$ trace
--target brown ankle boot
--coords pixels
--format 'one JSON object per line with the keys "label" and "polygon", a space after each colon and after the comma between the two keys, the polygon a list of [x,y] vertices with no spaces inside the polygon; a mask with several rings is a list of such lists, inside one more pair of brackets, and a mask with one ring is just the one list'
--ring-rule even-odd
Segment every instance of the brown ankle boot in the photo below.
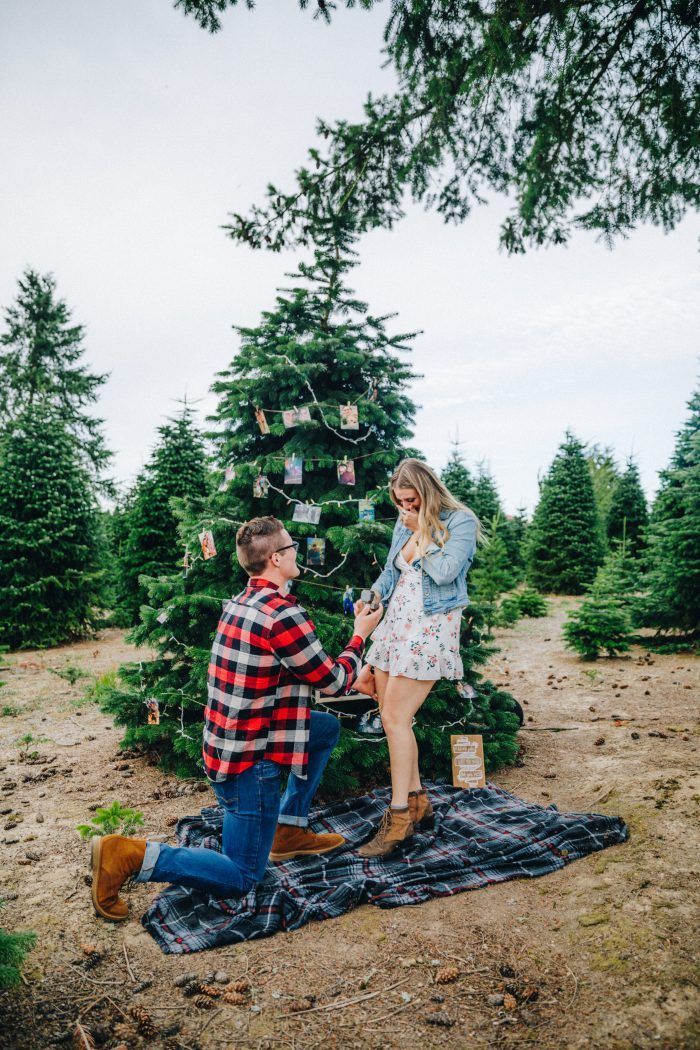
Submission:
{"label": "brown ankle boot", "polygon": [[292,825],[278,824],[270,853],[270,860],[279,861],[288,859],[298,856],[323,854],[337,848],[345,843],[344,837],[340,834],[332,833],[316,834],[307,827],[300,827]]}
{"label": "brown ankle boot", "polygon": [[430,829],[434,826],[434,811],[432,805],[425,789],[418,791],[409,792],[408,801],[411,818],[415,828]]}
{"label": "brown ankle boot", "polygon": [[146,849],[146,841],[117,835],[110,835],[102,837],[94,837],[91,841],[92,895],[95,910],[98,914],[113,921],[122,921],[128,918],[128,907],[118,896],[119,890],[128,878],[138,873],[142,865]]}
{"label": "brown ankle boot", "polygon": [[358,849],[358,854],[364,857],[383,857],[388,855],[413,836],[414,828],[409,809],[404,810],[395,810],[390,808],[384,813],[377,832],[373,838]]}

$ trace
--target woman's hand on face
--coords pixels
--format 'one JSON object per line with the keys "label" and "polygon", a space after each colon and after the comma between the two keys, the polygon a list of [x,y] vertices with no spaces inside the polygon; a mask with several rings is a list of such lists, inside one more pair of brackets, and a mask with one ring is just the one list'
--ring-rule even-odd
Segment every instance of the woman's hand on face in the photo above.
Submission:
{"label": "woman's hand on face", "polygon": [[417,511],[401,509],[399,513],[403,524],[413,532],[418,531],[419,525],[419,515]]}

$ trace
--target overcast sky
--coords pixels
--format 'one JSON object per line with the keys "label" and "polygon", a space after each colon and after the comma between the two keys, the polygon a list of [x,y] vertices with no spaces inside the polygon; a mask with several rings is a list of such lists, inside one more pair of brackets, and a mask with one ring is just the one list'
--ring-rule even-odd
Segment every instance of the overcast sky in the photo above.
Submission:
{"label": "overcast sky", "polygon": [[[112,373],[100,403],[117,479],[128,484],[148,457],[157,427],[186,393],[204,415],[215,406],[208,389],[215,372],[226,367],[238,347],[232,324],[254,325],[299,256],[259,254],[230,241],[220,228],[229,213],[261,200],[268,180],[286,186],[312,141],[315,117],[358,117],[365,94],[391,88],[391,72],[380,68],[381,35],[388,3],[371,12],[341,10],[330,28],[299,11],[295,0],[261,0],[256,11],[235,10],[226,15],[224,31],[212,38],[167,0],[1,0],[0,16],[0,306],[15,299],[17,279],[27,265],[56,276],[59,292],[87,330],[87,361],[96,370]],[[444,466],[457,431],[467,462],[488,461],[508,512],[537,502],[537,476],[546,470],[568,426],[583,440],[613,446],[621,462],[634,453],[650,497],[667,462],[696,382],[700,324],[697,261],[699,219],[693,215],[670,235],[646,227],[609,252],[591,236],[578,233],[568,248],[547,249],[511,259],[498,251],[498,228],[506,203],[496,200],[456,228],[414,206],[396,230],[365,235],[353,285],[375,313],[397,312],[396,330],[422,329],[413,354],[417,416],[414,440],[435,468]]]}

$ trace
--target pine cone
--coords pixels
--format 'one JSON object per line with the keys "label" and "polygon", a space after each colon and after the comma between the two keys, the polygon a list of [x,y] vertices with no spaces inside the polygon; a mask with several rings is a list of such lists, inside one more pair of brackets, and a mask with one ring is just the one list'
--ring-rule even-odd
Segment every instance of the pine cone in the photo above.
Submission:
{"label": "pine cone", "polygon": [[217,999],[221,997],[222,993],[221,989],[213,985],[207,984],[203,984],[201,987],[201,993],[213,999]]}
{"label": "pine cone", "polygon": [[448,1028],[453,1026],[455,1022],[445,1010],[438,1010],[426,1015],[425,1019],[427,1023],[436,1026],[444,1027]]}
{"label": "pine cone", "polygon": [[103,959],[103,954],[98,950],[94,950],[89,953],[83,961],[83,966],[85,970],[90,970],[96,967]]}
{"label": "pine cone", "polygon": [[205,985],[201,982],[197,980],[191,980],[183,989],[183,994],[188,998],[203,994]]}
{"label": "pine cone", "polygon": [[156,1036],[158,1030],[151,1017],[145,1009],[139,1006],[134,1006],[129,1009],[129,1013],[135,1022],[139,1033],[147,1038],[152,1038]]}
{"label": "pine cone", "polygon": [[250,982],[244,979],[240,979],[229,985],[229,990],[245,995],[251,994],[251,987]]}
{"label": "pine cone", "polygon": [[221,995],[221,1001],[229,1005],[243,1005],[247,1003],[247,996],[243,993],[228,989]]}
{"label": "pine cone", "polygon": [[305,997],[301,999],[294,1001],[288,1005],[286,1012],[292,1014],[306,1011],[311,1009],[314,1005],[315,999],[310,997]]}
{"label": "pine cone", "polygon": [[436,984],[446,984],[455,981],[459,976],[459,968],[455,966],[445,966],[438,970],[435,977]]}
{"label": "pine cone", "polygon": [[214,1003],[212,999],[205,994],[201,994],[194,997],[193,1004],[199,1009],[205,1010],[214,1008]]}
{"label": "pine cone", "polygon": [[504,1000],[503,1004],[505,1009],[510,1010],[515,1010],[518,1004],[515,996],[507,992],[504,996]]}

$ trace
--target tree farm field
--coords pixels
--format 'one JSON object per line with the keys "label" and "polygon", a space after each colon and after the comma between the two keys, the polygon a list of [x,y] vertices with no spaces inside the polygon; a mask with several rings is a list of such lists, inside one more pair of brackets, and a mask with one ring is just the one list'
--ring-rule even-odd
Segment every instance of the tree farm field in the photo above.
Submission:
{"label": "tree farm field", "polygon": [[[119,751],[120,729],[83,695],[91,681],[139,655],[118,630],[105,630],[95,641],[10,655],[1,693],[0,735],[3,923],[13,930],[35,929],[38,946],[25,958],[22,986],[0,996],[0,1044],[11,1048],[68,1045],[79,1021],[99,1046],[241,1047],[535,1047],[689,1048],[698,1044],[697,941],[692,933],[698,905],[699,679],[697,657],[633,648],[628,656],[583,663],[563,648],[560,626],[578,598],[550,598],[550,615],[495,632],[498,647],[484,674],[519,699],[526,713],[518,764],[498,771],[491,779],[517,796],[565,810],[622,815],[630,830],[630,841],[585,858],[541,879],[513,881],[406,909],[383,910],[365,905],[341,917],[276,937],[185,957],[163,955],[137,920],[156,888],[152,885],[130,890],[131,920],[115,926],[95,916],[87,887],[88,847],[74,829],[92,817],[95,806],[118,802],[144,812],[144,834],[173,840],[174,821],[214,801],[205,785],[170,777],[142,757],[126,758]],[[173,982],[187,972],[203,978],[217,971],[251,986],[244,1004],[198,1008]],[[140,1034],[130,1010],[138,1006],[151,1017],[158,1034]],[[454,980],[438,984],[436,974],[449,966],[460,971]],[[73,682],[56,674],[69,666],[85,673]]]}

